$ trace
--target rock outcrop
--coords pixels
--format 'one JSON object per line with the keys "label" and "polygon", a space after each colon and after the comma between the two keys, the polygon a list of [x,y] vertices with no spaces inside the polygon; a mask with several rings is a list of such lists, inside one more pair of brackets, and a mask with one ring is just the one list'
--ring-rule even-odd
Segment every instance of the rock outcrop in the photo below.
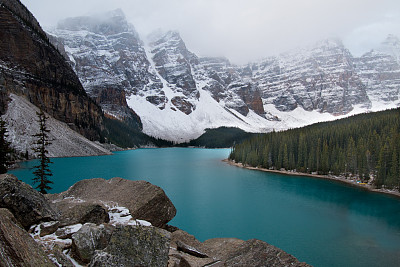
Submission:
{"label": "rock outcrop", "polygon": [[60,213],[60,226],[63,226],[77,224],[93,223],[95,224],[108,223],[110,220],[108,212],[108,208],[101,204],[97,204],[96,202],[88,201],[76,201],[72,198],[63,199],[54,201],[53,202],[54,205]]}
{"label": "rock outcrop", "polygon": [[127,226],[124,227],[117,225],[113,231],[105,249],[101,250],[96,250],[89,266],[100,266],[104,267],[113,266],[152,266],[156,267],[161,266],[167,266],[170,237],[169,232],[155,227]]}
{"label": "rock outcrop", "polygon": [[109,180],[98,178],[94,179],[82,180],[73,185],[65,192],[52,196],[52,200],[72,198],[78,199],[83,201],[94,202],[101,200],[101,202],[110,204],[110,206],[117,204],[124,207],[128,208],[134,219],[140,219],[145,220],[158,227],[162,227],[174,217],[176,213],[175,207],[162,189],[145,181],[131,181],[116,177]]}
{"label": "rock outcrop", "polygon": [[10,210],[18,221],[25,229],[29,229],[33,224],[37,224],[44,221],[53,221],[58,220],[59,215],[54,207],[44,195],[35,190],[30,186],[20,181],[14,176],[10,174],[0,175],[0,208],[6,208]]}
{"label": "rock outcrop", "polygon": [[253,239],[245,241],[234,239],[223,239],[213,239],[205,241],[204,245],[208,248],[211,248],[214,253],[219,256],[226,266],[309,266],[308,264],[299,262],[296,258],[288,254],[280,249],[275,247],[260,240]]}
{"label": "rock outcrop", "polygon": [[294,257],[288,254],[280,249],[268,244],[264,241],[253,239],[246,241],[233,238],[220,238],[210,239],[203,242],[198,241],[195,237],[181,230],[177,230],[171,234],[171,245],[169,257],[169,267],[182,266],[278,266],[309,266],[308,264],[300,262]]}
{"label": "rock outcrop", "polygon": [[0,208],[0,266],[32,266],[55,267],[54,263],[49,259],[45,252],[24,229],[19,226],[19,224],[13,215],[8,209]]}
{"label": "rock outcrop", "polygon": [[108,245],[113,232],[115,228],[114,226],[101,224],[99,225],[88,223],[81,227],[79,231],[78,231],[72,235],[72,247],[73,251],[76,256],[80,261],[85,263],[89,263],[95,254],[96,250],[101,250],[105,249]]}

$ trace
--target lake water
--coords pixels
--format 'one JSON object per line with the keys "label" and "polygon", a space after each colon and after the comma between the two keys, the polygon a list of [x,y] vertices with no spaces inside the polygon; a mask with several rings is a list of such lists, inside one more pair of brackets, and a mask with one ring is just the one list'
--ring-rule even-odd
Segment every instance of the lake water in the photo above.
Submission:
{"label": "lake water", "polygon": [[[229,149],[219,149],[215,150],[182,148],[167,148],[165,149],[142,149],[119,152],[109,156],[70,158],[56,158],[51,166],[54,176],[53,192],[62,192],[79,180],[89,178],[104,178],[121,177],[127,179],[148,181],[163,188],[177,208],[177,215],[170,223],[192,234],[201,241],[216,237],[235,237],[246,240],[253,238],[261,239],[294,255],[301,261],[317,266],[400,266],[400,199],[383,194],[373,193],[332,181],[311,178],[281,175],[243,169],[231,166],[220,160],[228,157]],[[35,165],[34,161],[22,163],[22,168],[10,171],[25,182],[31,183],[32,176],[30,168]]]}

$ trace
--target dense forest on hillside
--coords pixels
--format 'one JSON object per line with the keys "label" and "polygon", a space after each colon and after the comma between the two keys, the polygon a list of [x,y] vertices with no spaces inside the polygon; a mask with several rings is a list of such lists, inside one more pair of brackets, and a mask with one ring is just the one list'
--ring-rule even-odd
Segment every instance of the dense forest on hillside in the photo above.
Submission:
{"label": "dense forest on hillside", "polygon": [[107,139],[107,141],[112,143],[123,148],[131,148],[147,146],[164,147],[170,147],[175,144],[172,142],[156,138],[149,136],[144,133],[134,125],[129,124],[122,122],[118,120],[112,119],[105,117],[104,121],[106,129],[103,133],[103,139]]}
{"label": "dense forest on hillside", "polygon": [[229,158],[245,165],[270,169],[276,169],[295,170],[299,172],[325,174],[342,175],[355,177],[364,182],[368,181],[373,177],[373,184],[378,188],[399,188],[400,182],[400,108],[385,111],[358,115],[343,119],[330,122],[319,123],[306,127],[279,132],[274,132],[258,135],[234,146]]}
{"label": "dense forest on hillside", "polygon": [[246,132],[241,129],[234,127],[220,127],[213,129],[206,129],[204,134],[202,134],[198,139],[192,140],[188,143],[180,144],[180,146],[189,146],[211,148],[227,148],[231,147],[236,143],[240,143],[244,140],[250,137],[255,134]]}

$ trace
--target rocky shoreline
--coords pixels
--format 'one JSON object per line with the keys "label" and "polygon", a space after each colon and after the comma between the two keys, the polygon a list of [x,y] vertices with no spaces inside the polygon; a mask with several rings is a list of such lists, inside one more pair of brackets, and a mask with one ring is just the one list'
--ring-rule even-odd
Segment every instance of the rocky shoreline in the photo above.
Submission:
{"label": "rocky shoreline", "polygon": [[230,165],[251,170],[255,170],[264,172],[268,172],[286,175],[299,176],[309,177],[321,179],[326,179],[335,181],[356,187],[364,189],[369,191],[391,195],[400,198],[400,192],[398,191],[386,189],[378,189],[369,184],[365,184],[357,183],[357,181],[352,179],[348,179],[343,176],[325,175],[311,174],[292,171],[280,170],[276,170],[256,167],[246,166],[241,163],[234,162],[228,159],[222,161]]}
{"label": "rocky shoreline", "polygon": [[245,241],[234,238],[215,238],[201,242],[187,232],[167,224],[176,214],[175,207],[162,189],[145,181],[134,181],[117,178],[107,180],[99,178],[79,181],[64,192],[57,194],[43,195],[10,174],[2,174],[0,180],[0,262],[8,266],[146,266],[190,267],[211,266],[217,267],[228,266],[309,266],[308,264],[300,262],[293,256],[263,241],[254,239]]}

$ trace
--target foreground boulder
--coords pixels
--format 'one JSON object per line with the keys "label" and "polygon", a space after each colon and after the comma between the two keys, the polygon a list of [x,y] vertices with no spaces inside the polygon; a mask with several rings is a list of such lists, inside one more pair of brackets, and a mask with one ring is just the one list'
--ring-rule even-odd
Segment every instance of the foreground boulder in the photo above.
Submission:
{"label": "foreground boulder", "polygon": [[308,264],[300,262],[293,256],[274,246],[260,240],[252,239],[245,241],[234,239],[218,238],[204,241],[204,245],[224,262],[226,266],[269,266],[273,267],[293,266],[298,266],[302,267],[309,266]]}
{"label": "foreground boulder", "polygon": [[86,263],[90,262],[96,250],[102,250],[106,248],[108,244],[111,237],[113,231],[115,227],[110,225],[97,225],[90,223],[86,223],[88,224],[83,225],[81,229],[77,232],[72,235],[72,241],[73,250],[76,256],[81,262]]}
{"label": "foreground boulder", "polygon": [[[71,198],[67,198],[52,202],[56,208],[60,213],[59,222],[60,220],[60,227],[68,225],[91,223],[97,224],[106,223],[110,221],[108,210],[104,205],[93,202],[92,201],[88,202],[76,201],[76,199]],[[52,195],[48,197],[52,200]]]}
{"label": "foreground boulder", "polygon": [[254,239],[246,241],[234,238],[220,238],[210,239],[203,242],[198,241],[195,237],[181,230],[171,233],[171,246],[169,254],[169,262],[168,267],[176,267],[189,266],[193,267],[208,266],[218,267],[219,266],[271,266],[276,267],[293,266],[304,267],[310,265],[298,261],[295,257],[263,241]]}
{"label": "foreground boulder", "polygon": [[74,256],[79,261],[90,266],[167,266],[168,260],[168,255],[170,244],[170,233],[164,230],[152,226],[112,225],[98,225],[86,223],[79,231],[72,235]]}
{"label": "foreground boulder", "polygon": [[73,185],[66,191],[52,197],[53,201],[69,198],[75,198],[83,201],[100,202],[106,203],[111,206],[116,205],[128,208],[133,218],[136,219],[146,220],[156,227],[162,227],[176,215],[176,210],[174,206],[163,190],[159,187],[145,181],[134,181],[122,179],[117,177],[107,180],[100,178],[82,180]]}
{"label": "foreground boulder", "polygon": [[176,230],[171,235],[171,243],[169,255],[169,262],[168,266],[171,267],[192,266],[190,267],[205,266],[215,264],[221,261],[213,255],[209,253],[208,249],[199,241],[193,236],[182,230]]}
{"label": "foreground boulder", "polygon": [[6,208],[12,212],[15,217],[25,229],[29,229],[30,226],[44,221],[53,221],[58,220],[59,215],[45,196],[34,189],[30,186],[18,180],[14,175],[8,174],[0,175],[0,208]]}
{"label": "foreground boulder", "polygon": [[34,240],[24,229],[18,226],[18,222],[9,210],[1,208],[0,211],[0,266],[44,266],[42,267],[51,266],[55,266],[46,255],[45,251]]}

